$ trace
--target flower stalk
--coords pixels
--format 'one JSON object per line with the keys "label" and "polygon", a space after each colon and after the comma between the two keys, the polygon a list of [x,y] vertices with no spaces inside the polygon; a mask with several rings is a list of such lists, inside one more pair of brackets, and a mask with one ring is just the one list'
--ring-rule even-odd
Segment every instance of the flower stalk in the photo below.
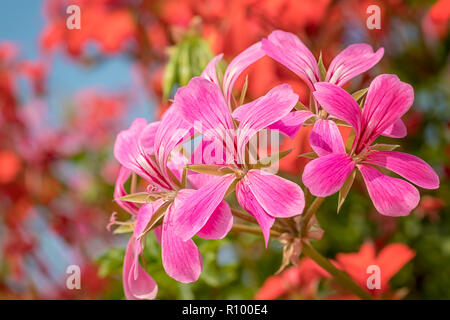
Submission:
{"label": "flower stalk", "polygon": [[[231,231],[236,232],[241,232],[254,234],[259,235],[263,235],[261,228],[257,227],[240,224],[233,224]],[[278,237],[282,234],[274,229],[270,230],[270,235],[276,237]]]}
{"label": "flower stalk", "polygon": [[311,204],[308,209],[302,220],[301,233],[301,235],[306,235],[308,225],[310,220],[315,214],[325,199],[326,198],[321,197],[317,197]]}

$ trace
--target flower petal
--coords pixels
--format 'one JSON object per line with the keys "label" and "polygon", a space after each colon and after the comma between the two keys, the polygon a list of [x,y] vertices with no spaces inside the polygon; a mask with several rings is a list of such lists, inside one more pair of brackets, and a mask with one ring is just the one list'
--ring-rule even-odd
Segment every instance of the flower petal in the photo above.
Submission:
{"label": "flower petal", "polygon": [[128,300],[149,299],[155,299],[158,289],[158,287],[154,280],[148,274],[140,265],[139,262],[136,266],[135,261],[136,263],[137,259],[135,259],[135,248],[134,248],[136,241],[135,237],[131,237],[128,244],[125,255],[123,267],[123,283],[125,296]]}
{"label": "flower petal", "polygon": [[[233,222],[233,218],[230,207],[226,201],[222,201],[199,232],[198,231],[197,236],[207,239],[221,239],[226,236],[231,229]],[[175,204],[179,205],[197,190],[191,189],[183,189],[179,191],[175,200]]]}
{"label": "flower petal", "polygon": [[165,113],[155,134],[155,146],[158,162],[160,167],[163,170],[167,180],[170,180],[167,173],[167,161],[171,152],[175,147],[188,139],[190,126],[184,120],[175,107],[171,106]]}
{"label": "flower petal", "polygon": [[412,104],[414,99],[414,92],[412,86],[401,81],[396,75],[387,74],[383,74],[376,77],[372,82],[369,88],[362,114],[362,128],[364,128],[364,132],[362,135],[357,152],[362,150],[369,145],[381,134],[398,120],[408,111]]}
{"label": "flower petal", "polygon": [[355,130],[356,134],[358,135],[361,129],[361,117],[362,115],[361,110],[354,98],[346,91],[336,85],[324,82],[314,84],[316,91],[312,93],[323,109],[333,117],[344,121],[351,125]]}
{"label": "flower petal", "polygon": [[305,167],[302,177],[303,182],[313,195],[320,197],[325,197],[334,194],[340,189],[355,166],[353,159],[349,155],[340,153],[338,154],[330,154],[310,161]]}
{"label": "flower petal", "polygon": [[393,124],[383,131],[382,135],[387,137],[398,138],[404,138],[407,134],[407,129],[404,123],[401,119],[396,120]]}
{"label": "flower petal", "polygon": [[240,121],[238,129],[238,152],[242,160],[244,155],[246,145],[250,139],[254,134],[288,115],[298,101],[298,95],[294,93],[290,85],[286,84],[282,84],[272,89],[265,95],[237,109],[232,115],[238,114]]}
{"label": "flower petal", "polygon": [[138,172],[142,171],[140,167],[136,163],[136,159],[140,154],[139,138],[142,131],[147,125],[147,121],[143,118],[136,118],[132,123],[129,129],[121,131],[118,135],[115,142],[114,149],[114,155],[117,160],[125,167],[133,171]]}
{"label": "flower petal", "polygon": [[247,173],[243,179],[256,199],[267,214],[273,217],[287,218],[301,214],[303,211],[305,203],[303,191],[298,184],[280,177],[273,174],[254,169],[247,172]]}
{"label": "flower petal", "polygon": [[233,224],[233,218],[230,207],[226,201],[222,201],[210,217],[206,224],[202,228],[196,235],[200,237],[206,239],[221,239],[225,237],[231,229]]}
{"label": "flower petal", "polygon": [[317,61],[311,52],[302,42],[297,36],[291,33],[278,30],[271,32],[268,38],[262,40],[262,48],[266,54],[292,71],[305,81],[311,90],[313,90],[313,84],[318,81],[320,81],[320,76]]}
{"label": "flower petal", "polygon": [[216,68],[217,68],[217,64],[222,60],[223,56],[223,54],[219,54],[212,59],[211,60],[207,65],[203,71],[201,75],[201,77],[203,77],[208,80],[220,86],[219,80],[218,80]]}
{"label": "flower petal", "polygon": [[346,153],[345,148],[342,137],[338,128],[334,121],[318,119],[315,123],[309,138],[312,149],[321,157],[331,153]]}
{"label": "flower petal", "polygon": [[139,210],[136,221],[133,234],[136,238],[144,231],[153,215],[159,208],[163,203],[164,202],[160,199],[159,199],[154,202],[143,205]]}
{"label": "flower petal", "polygon": [[298,95],[293,92],[292,87],[288,84],[283,84],[273,88],[263,96],[251,102],[241,106],[233,112],[233,117],[240,122],[240,127],[248,126],[257,131],[264,128],[288,115],[298,101]]}
{"label": "flower petal", "polygon": [[270,235],[270,230],[274,223],[275,219],[271,216],[263,209],[250,190],[249,187],[244,180],[240,180],[237,184],[236,189],[236,196],[238,201],[240,205],[256,219],[261,228],[264,238],[265,242],[265,246],[267,247]]}
{"label": "flower petal", "polygon": [[199,277],[202,270],[202,257],[197,247],[192,239],[185,241],[175,234],[173,229],[175,225],[173,218],[174,205],[171,205],[164,219],[162,227],[163,228],[161,237],[162,255],[162,261],[164,269],[169,276],[178,281],[184,283],[195,282]]}
{"label": "flower petal", "polygon": [[179,89],[175,95],[174,102],[184,120],[190,124],[197,131],[203,134],[209,139],[213,139],[221,142],[226,140],[228,136],[233,142],[234,132],[234,127],[231,115],[220,88],[215,84],[203,78],[195,77],[190,81],[188,85]]}
{"label": "flower petal", "polygon": [[293,140],[296,136],[298,131],[305,121],[316,115],[311,112],[306,110],[300,110],[298,111],[290,112],[290,113],[278,121],[268,126],[269,129],[273,130],[277,130],[286,135]]}
{"label": "flower petal", "polygon": [[174,220],[173,231],[183,240],[187,240],[191,238],[202,229],[216,209],[222,201],[229,187],[236,177],[230,174],[229,175],[225,175],[202,187],[190,195],[175,208],[173,215],[174,215],[173,220]]}
{"label": "flower petal", "polygon": [[364,179],[370,197],[375,207],[379,213],[389,216],[406,216],[418,205],[420,198],[418,190],[408,182],[400,179],[387,176],[383,174],[373,167],[365,165],[357,165]]}
{"label": "flower petal", "polygon": [[139,207],[134,203],[120,200],[118,199],[127,195],[124,185],[129,178],[131,174],[131,170],[128,169],[124,167],[121,167],[119,174],[116,181],[114,193],[114,198],[117,204],[126,211],[133,216],[134,216],[138,213],[139,209]]}
{"label": "flower petal", "polygon": [[349,46],[337,55],[332,61],[328,69],[325,81],[341,86],[342,86],[351,79],[368,70],[380,61],[384,53],[384,49],[381,48],[374,52],[371,46],[366,44],[354,44]]}
{"label": "flower petal", "polygon": [[117,137],[114,147],[114,154],[117,160],[125,167],[129,169],[153,184],[161,188],[169,188],[167,181],[160,174],[155,163],[146,152],[150,149],[149,146],[151,142],[146,140],[146,134],[153,132],[153,125],[149,127],[145,119],[141,118],[138,118],[134,120],[129,129],[120,132]]}
{"label": "flower petal", "polygon": [[244,70],[252,64],[264,56],[264,52],[261,47],[261,43],[257,42],[242,52],[231,61],[226,70],[224,75],[223,82],[223,91],[227,104],[230,105],[232,93],[232,90],[236,81]]}
{"label": "flower petal", "polygon": [[396,173],[415,184],[423,188],[430,189],[437,189],[439,186],[439,178],[431,166],[421,159],[412,155],[405,153],[394,151],[372,151],[367,156],[365,162],[384,167]]}
{"label": "flower petal", "polygon": [[[226,159],[227,155],[224,151],[225,148],[220,144],[202,137],[198,145],[192,153],[190,163],[196,165],[200,164],[217,165],[226,165],[228,160],[230,163],[234,163],[235,154],[228,154],[229,158],[230,159]],[[195,189],[198,189],[205,185],[217,180],[218,176],[214,175],[195,172],[190,170],[189,169],[187,179]]]}
{"label": "flower petal", "polygon": [[384,288],[385,286],[389,286],[389,280],[412,259],[414,258],[415,252],[406,245],[402,243],[394,243],[388,245],[380,251],[376,259],[376,263],[382,271],[381,276],[381,288]]}

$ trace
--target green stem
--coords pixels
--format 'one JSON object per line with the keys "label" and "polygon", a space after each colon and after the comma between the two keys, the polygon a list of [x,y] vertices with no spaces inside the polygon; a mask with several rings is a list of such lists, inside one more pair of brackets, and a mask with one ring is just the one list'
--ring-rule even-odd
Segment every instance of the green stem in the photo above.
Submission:
{"label": "green stem", "polygon": [[137,176],[134,172],[132,175],[131,187],[130,191],[132,195],[134,193],[136,192],[137,184]]}
{"label": "green stem", "polygon": [[[234,224],[232,227],[231,231],[238,232],[244,232],[259,235],[263,235],[262,231],[260,227],[257,227],[239,224]],[[276,237],[278,237],[282,234],[279,232],[274,230],[270,230],[270,235]]]}
{"label": "green stem", "polygon": [[356,283],[352,279],[349,275],[335,267],[328,259],[323,256],[311,246],[307,243],[303,241],[302,251],[304,254],[316,262],[320,266],[324,269],[339,283],[344,287],[348,289],[361,298],[365,300],[373,300],[373,297],[366,291]]}
{"label": "green stem", "polygon": [[[302,253],[314,261],[325,270],[340,284],[345,288],[349,290],[359,297],[365,300],[373,300],[373,297],[353,280],[349,275],[336,267],[326,258],[311,246],[308,242],[302,241]],[[307,230],[307,226],[310,220],[314,215],[325,199],[326,198],[317,197],[308,208],[302,220],[301,235],[304,235]],[[240,232],[244,232],[253,234],[262,235],[261,228],[257,227],[239,224],[234,224],[231,231]],[[232,209],[233,214],[245,220],[249,218],[249,217],[238,210]],[[279,237],[282,233],[273,229],[269,232],[271,236]]]}
{"label": "green stem", "polygon": [[301,235],[304,237],[307,231],[308,224],[310,220],[314,215],[317,211],[325,199],[326,198],[321,197],[317,197],[311,204],[307,210],[302,220]]}
{"label": "green stem", "polygon": [[[234,216],[242,220],[259,225],[256,219],[250,215],[243,211],[236,209],[232,208],[231,211],[233,216]],[[285,232],[285,230],[276,225],[274,225],[273,224],[272,229],[281,233]]]}

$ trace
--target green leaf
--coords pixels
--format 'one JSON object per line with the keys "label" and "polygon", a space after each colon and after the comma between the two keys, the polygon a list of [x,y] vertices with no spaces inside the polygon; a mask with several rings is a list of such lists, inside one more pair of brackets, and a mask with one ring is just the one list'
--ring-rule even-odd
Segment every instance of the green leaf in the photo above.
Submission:
{"label": "green leaf", "polygon": [[318,158],[318,155],[313,151],[311,152],[306,153],[299,155],[298,156],[298,157],[302,157],[310,159],[314,159]]}
{"label": "green leaf", "polygon": [[382,144],[376,144],[371,147],[371,150],[384,151],[391,151],[396,149],[401,146],[400,145]]}
{"label": "green leaf", "polygon": [[178,63],[179,81],[179,86],[183,86],[187,85],[192,76],[190,62],[190,43],[187,41],[185,41],[181,43]]}
{"label": "green leaf", "polygon": [[321,81],[325,81],[327,71],[323,63],[322,56],[322,52],[320,52],[319,60],[318,63],[320,74]]}
{"label": "green leaf", "polygon": [[344,202],[348,194],[350,189],[353,184],[356,174],[356,170],[354,169],[347,178],[343,185],[339,191],[338,200],[337,212],[339,213],[340,209]]}
{"label": "green leaf", "polygon": [[133,232],[133,226],[130,222],[130,224],[127,224],[121,225],[114,230],[113,233],[114,234],[121,234],[126,233]]}
{"label": "green leaf", "polygon": [[224,196],[225,199],[228,195],[229,195],[235,191],[238,180],[236,179],[235,179],[230,186],[226,192]]}
{"label": "green leaf", "polygon": [[352,96],[357,102],[364,97],[365,93],[366,94],[368,90],[368,88],[364,88],[364,89],[359,90],[353,93]]}
{"label": "green leaf", "polygon": [[247,74],[245,81],[241,94],[240,98],[239,105],[242,105],[244,103],[245,97],[248,87],[248,76]]}
{"label": "green leaf", "polygon": [[167,172],[172,181],[178,186],[181,187],[182,185],[180,181],[178,179],[173,173],[171,170],[167,170]]}
{"label": "green leaf", "polygon": [[317,117],[312,117],[308,119],[303,123],[303,126],[307,126],[314,125],[317,119]]}
{"label": "green leaf", "polygon": [[121,274],[122,270],[123,261],[125,253],[124,249],[111,248],[99,257],[95,259],[98,266],[98,275],[101,277],[105,277],[112,274]]}
{"label": "green leaf", "polygon": [[156,200],[156,199],[150,196],[149,193],[145,192],[138,192],[140,193],[135,193],[124,196],[114,200],[119,200],[128,202],[139,203],[143,204],[152,202]]}
{"label": "green leaf", "polygon": [[162,205],[158,209],[152,216],[146,227],[142,233],[136,238],[139,239],[154,228],[160,225],[161,224],[167,208],[173,202],[169,201],[167,201]]}
{"label": "green leaf", "polygon": [[350,134],[346,142],[346,150],[348,153],[351,149],[353,145],[353,143],[355,139],[355,131],[353,130],[351,130]]}
{"label": "green leaf", "polygon": [[192,77],[199,76],[209,61],[212,59],[213,55],[208,43],[199,36],[188,34],[180,42],[170,49],[170,56],[165,68],[163,78],[163,96],[164,100],[168,99],[175,85],[183,86],[188,84]]}
{"label": "green leaf", "polygon": [[309,110],[307,111],[311,110],[299,100],[296,105],[295,108],[297,110],[301,110],[299,111],[305,110]]}
{"label": "green leaf", "polygon": [[335,119],[334,121],[336,124],[340,126],[351,127],[351,125],[350,125],[346,122],[341,120]]}
{"label": "green leaf", "polygon": [[170,55],[169,60],[164,70],[162,88],[163,86],[163,99],[166,100],[168,99],[171,93],[172,89],[176,82],[177,78],[177,69],[179,50],[177,47],[173,47]]}
{"label": "green leaf", "polygon": [[182,177],[182,179],[181,184],[182,188],[186,188],[187,180],[187,170],[188,172],[187,168],[183,168]]}
{"label": "green leaf", "polygon": [[188,165],[185,167],[192,171],[194,171],[200,173],[208,174],[212,175],[221,176],[228,174],[233,173],[233,170],[231,168],[221,165]]}

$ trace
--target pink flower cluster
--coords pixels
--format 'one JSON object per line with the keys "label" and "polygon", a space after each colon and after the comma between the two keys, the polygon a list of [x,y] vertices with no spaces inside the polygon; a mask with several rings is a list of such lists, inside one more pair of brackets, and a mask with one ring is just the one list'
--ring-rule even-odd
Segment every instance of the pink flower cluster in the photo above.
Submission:
{"label": "pink flower cluster", "polygon": [[[277,130],[289,137],[293,137],[306,120],[314,126],[309,140],[316,156],[305,168],[302,178],[304,184],[314,196],[326,197],[339,191],[355,170],[360,170],[375,208],[382,214],[392,216],[406,215],[418,204],[419,194],[416,188],[406,181],[383,174],[376,167],[384,167],[421,187],[432,189],[439,187],[439,179],[431,167],[419,158],[401,152],[386,150],[373,143],[378,136],[403,137],[407,133],[401,118],[412,105],[414,93],[411,86],[402,82],[394,75],[383,74],[374,79],[367,91],[362,109],[354,97],[341,88],[349,80],[373,67],[382,58],[383,48],[374,53],[367,44],[354,44],[342,51],[331,63],[326,74],[322,74],[321,65],[307,48],[294,34],[275,30],[269,37],[253,45],[231,61],[223,75],[218,74],[217,65],[223,56],[216,56],[207,66],[201,76],[193,78],[187,86],[178,89],[172,105],[160,121],[149,123],[144,119],[136,119],[128,130],[122,131],[117,137],[114,153],[122,168],[116,184],[115,199],[132,217],[129,223],[133,231],[127,248],[123,271],[124,288],[127,299],[153,299],[157,292],[157,285],[139,263],[145,237],[150,231],[154,232],[161,245],[163,267],[169,276],[183,283],[197,281],[202,269],[202,256],[192,239],[195,235],[208,239],[222,239],[231,230],[233,223],[232,211],[224,198],[234,192],[239,204],[259,222],[267,246],[271,228],[276,218],[290,218],[301,214],[305,205],[303,190],[297,184],[265,170],[261,165],[249,162],[249,140],[262,130]],[[308,84],[313,96],[308,110],[298,108],[299,98],[288,84],[279,85],[260,98],[238,106],[232,94],[235,82],[245,69],[266,54],[293,71]],[[149,184],[145,192],[128,195],[123,186],[132,174],[137,174]],[[347,150],[335,122],[351,125],[356,133],[353,145]],[[203,139],[189,156],[181,151],[186,143],[195,141],[200,135]],[[192,159],[207,148],[214,151],[214,158],[202,157],[200,164]]]}

